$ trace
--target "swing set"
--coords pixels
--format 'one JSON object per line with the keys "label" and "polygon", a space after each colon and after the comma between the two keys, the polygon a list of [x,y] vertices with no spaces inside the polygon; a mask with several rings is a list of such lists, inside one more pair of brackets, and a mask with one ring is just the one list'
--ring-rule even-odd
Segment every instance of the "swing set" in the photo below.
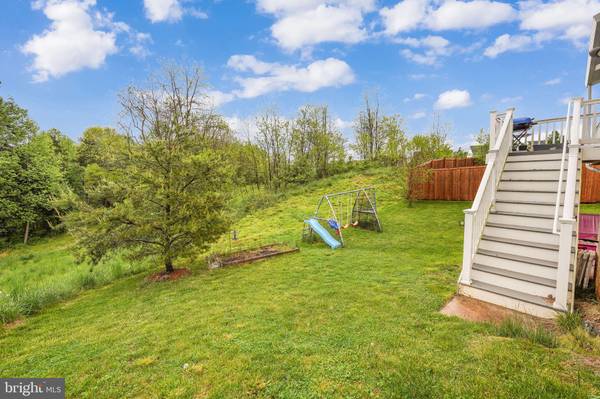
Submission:
{"label": "swing set", "polygon": [[342,247],[344,245],[343,230],[352,227],[358,227],[378,232],[382,232],[382,227],[377,214],[377,207],[376,192],[374,188],[369,187],[359,189],[323,195],[319,201],[313,216],[306,222],[303,234],[304,240],[311,240],[314,232],[318,235],[331,246],[334,248],[323,235],[323,230],[322,226],[317,226],[314,222],[325,222],[327,226],[336,234]]}

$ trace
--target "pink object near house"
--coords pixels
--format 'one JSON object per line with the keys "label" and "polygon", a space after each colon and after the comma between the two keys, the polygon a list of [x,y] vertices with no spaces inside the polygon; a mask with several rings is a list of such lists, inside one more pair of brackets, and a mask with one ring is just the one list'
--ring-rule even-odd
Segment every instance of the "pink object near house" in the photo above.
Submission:
{"label": "pink object near house", "polygon": [[600,215],[596,214],[579,214],[579,243],[578,247],[585,250],[596,251],[598,247],[599,236],[600,232]]}

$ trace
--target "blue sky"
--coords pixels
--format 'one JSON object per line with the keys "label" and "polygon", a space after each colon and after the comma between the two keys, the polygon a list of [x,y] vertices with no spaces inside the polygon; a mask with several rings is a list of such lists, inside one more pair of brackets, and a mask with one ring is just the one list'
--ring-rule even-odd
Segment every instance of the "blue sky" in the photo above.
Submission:
{"label": "blue sky", "polygon": [[351,136],[350,124],[361,107],[363,93],[376,94],[385,113],[402,115],[409,133],[425,132],[436,114],[451,126],[450,135],[455,145],[468,145],[473,134],[488,124],[488,111],[516,106],[518,115],[542,118],[566,114],[565,98],[584,94],[586,50],[593,14],[600,12],[600,0],[574,0],[503,2],[484,0],[379,0],[127,0],[6,0],[0,19],[0,96],[13,96],[45,130],[54,126],[76,139],[87,126],[117,124],[119,108],[116,94],[130,83],[139,83],[164,60],[199,63],[204,69],[213,105],[237,128],[251,122],[255,114],[273,106],[290,118],[302,104],[328,104],[345,135]]}

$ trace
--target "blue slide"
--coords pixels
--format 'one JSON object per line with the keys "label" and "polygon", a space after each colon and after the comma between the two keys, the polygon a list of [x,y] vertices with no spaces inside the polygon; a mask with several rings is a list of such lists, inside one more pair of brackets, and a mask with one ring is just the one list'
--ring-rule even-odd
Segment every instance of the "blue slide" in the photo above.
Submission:
{"label": "blue slide", "polygon": [[337,240],[321,225],[317,219],[312,218],[306,221],[305,221],[316,234],[320,236],[327,245],[334,249],[341,247],[341,243]]}

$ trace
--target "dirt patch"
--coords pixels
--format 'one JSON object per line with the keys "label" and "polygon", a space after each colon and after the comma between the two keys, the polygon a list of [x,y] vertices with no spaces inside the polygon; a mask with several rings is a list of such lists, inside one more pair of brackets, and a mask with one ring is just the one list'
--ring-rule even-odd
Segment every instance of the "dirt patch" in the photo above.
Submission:
{"label": "dirt patch", "polygon": [[180,268],[173,271],[173,272],[169,273],[165,271],[158,272],[151,275],[146,278],[148,281],[153,282],[172,281],[180,279],[187,276],[191,274],[190,270],[186,268]]}
{"label": "dirt patch", "polygon": [[10,254],[10,250],[7,250],[0,252],[0,259],[9,255]]}
{"label": "dirt patch", "polygon": [[600,305],[597,301],[581,300],[576,300],[575,305],[575,309],[580,312],[585,325],[586,330],[594,335],[600,335]]}
{"label": "dirt patch", "polygon": [[300,249],[294,248],[281,244],[271,244],[268,245],[252,249],[236,252],[229,254],[219,254],[211,256],[208,263],[210,269],[231,265],[247,263],[279,255],[296,252]]}
{"label": "dirt patch", "polygon": [[525,319],[540,323],[550,328],[554,328],[554,322],[551,320],[542,319],[496,305],[460,295],[456,295],[441,309],[441,313],[448,316],[456,316],[465,320],[477,322],[487,322],[498,325],[502,323],[505,319],[512,318]]}
{"label": "dirt patch", "polygon": [[13,329],[18,327],[24,324],[25,322],[25,320],[23,319],[19,319],[12,322],[3,325],[7,329]]}

